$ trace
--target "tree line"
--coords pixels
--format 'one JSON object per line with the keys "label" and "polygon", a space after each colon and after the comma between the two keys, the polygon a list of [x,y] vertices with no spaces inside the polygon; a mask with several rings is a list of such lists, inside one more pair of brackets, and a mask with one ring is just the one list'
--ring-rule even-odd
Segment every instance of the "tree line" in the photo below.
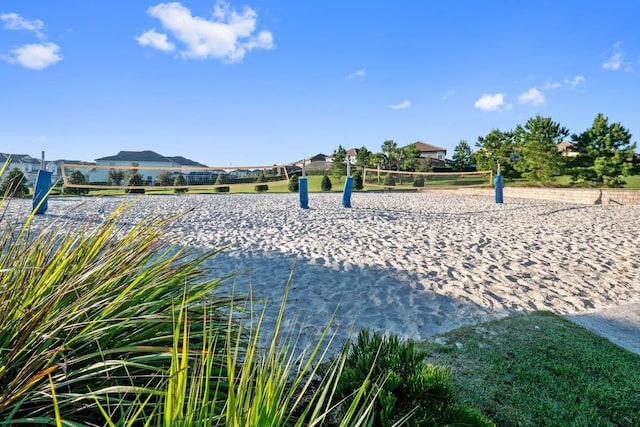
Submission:
{"label": "tree line", "polygon": [[[501,173],[507,179],[522,178],[534,183],[549,184],[559,175],[570,175],[573,185],[620,187],[625,184],[624,177],[637,172],[640,168],[635,142],[631,142],[632,133],[619,123],[610,123],[608,118],[600,113],[594,119],[592,125],[581,133],[570,134],[569,130],[550,118],[539,115],[528,119],[524,125],[518,125],[512,130],[494,129],[486,135],[477,137],[475,153],[467,141],[461,140],[456,146],[448,166],[451,170],[462,171],[472,168],[479,170],[491,170],[496,174],[499,164]],[[421,158],[415,143],[400,148],[394,140],[386,140],[381,146],[381,151],[373,152],[362,146],[357,152],[355,166],[358,170],[365,167],[402,171],[419,171],[428,172],[433,170],[432,159]],[[337,177],[344,176],[346,169],[346,150],[341,144],[333,153],[332,175]],[[561,142],[568,142],[574,155],[568,156],[557,148]]]}

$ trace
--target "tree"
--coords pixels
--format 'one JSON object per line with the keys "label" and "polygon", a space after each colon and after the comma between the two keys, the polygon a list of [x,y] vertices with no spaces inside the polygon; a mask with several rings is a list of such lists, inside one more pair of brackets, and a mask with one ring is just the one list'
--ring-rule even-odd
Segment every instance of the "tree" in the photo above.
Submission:
{"label": "tree", "polygon": [[470,146],[466,140],[460,140],[454,149],[453,158],[453,168],[458,171],[463,171],[472,167],[473,163],[473,155],[472,150]]}
{"label": "tree", "polygon": [[418,160],[420,156],[420,152],[417,148],[416,142],[405,147],[401,150],[402,168],[403,171],[415,171],[418,163]]}
{"label": "tree", "polygon": [[[75,170],[70,174],[69,179],[69,184],[82,185],[87,185],[87,180],[84,174],[80,170]],[[71,187],[64,187],[63,191],[65,194],[80,195],[88,194],[89,189],[85,188]]]}
{"label": "tree", "polygon": [[324,175],[321,182],[321,190],[326,192],[331,191],[332,187],[332,184],[330,178],[326,175]]}
{"label": "tree", "polygon": [[108,175],[108,182],[109,184],[115,186],[121,186],[124,179],[124,172],[121,170],[110,169]]}
{"label": "tree", "polygon": [[518,125],[514,133],[514,141],[519,158],[513,166],[528,180],[540,183],[551,183],[555,177],[561,173],[564,160],[556,145],[568,134],[568,130],[549,118],[538,115],[528,120],[524,126]]}
{"label": "tree", "polygon": [[333,152],[332,159],[332,176],[336,178],[340,182],[341,177],[346,174],[346,150],[341,145]]}
{"label": "tree", "polygon": [[294,175],[290,176],[289,181],[287,186],[289,191],[294,192],[298,192],[299,190],[299,176],[297,175]]}
{"label": "tree", "polygon": [[[127,175],[127,185],[130,187],[139,187],[143,186],[143,180],[142,175],[138,172],[138,168],[139,164],[134,162],[132,164],[132,168],[128,171]],[[125,191],[128,193],[140,193],[144,194],[145,190],[142,188],[130,188]]]}
{"label": "tree", "polygon": [[164,186],[172,186],[175,180],[172,176],[172,173],[169,171],[163,171],[157,175],[156,180],[157,185]]}
{"label": "tree", "polygon": [[[187,182],[185,177],[181,173],[174,178],[173,185],[175,187],[182,187],[187,185]],[[184,193],[188,191],[188,189],[186,188],[175,188],[173,193]]]}
{"label": "tree", "polygon": [[391,169],[392,165],[396,164],[398,156],[398,150],[397,143],[392,140],[387,140],[383,142],[381,147],[384,158],[384,169]]}
{"label": "tree", "polygon": [[369,162],[372,155],[372,152],[369,150],[364,146],[359,149],[358,150],[356,157],[356,168],[360,170],[361,169],[369,166]]}
{"label": "tree", "polygon": [[592,126],[579,135],[572,135],[572,139],[576,144],[579,153],[575,160],[575,166],[571,172],[575,182],[580,180],[594,184],[612,187],[621,187],[625,183],[622,177],[628,175],[633,165],[633,158],[636,147],[636,143],[631,143],[631,133],[619,123],[608,124],[608,118],[599,113],[594,120]]}
{"label": "tree", "polygon": [[229,183],[229,181],[226,174],[224,173],[220,173],[217,177],[215,183],[215,185],[224,185]]}
{"label": "tree", "polygon": [[362,190],[363,188],[363,175],[361,169],[357,169],[353,174],[352,176],[353,180],[353,189],[356,190]]}
{"label": "tree", "polygon": [[29,194],[29,190],[26,184],[26,178],[24,174],[18,167],[11,169],[7,175],[4,179],[0,188],[0,197],[21,197],[25,196]]}
{"label": "tree", "polygon": [[383,166],[385,162],[385,155],[380,152],[370,154],[368,163],[369,167],[374,168],[379,168]]}
{"label": "tree", "polygon": [[513,134],[510,130],[505,132],[494,128],[486,137],[478,137],[476,144],[478,148],[475,154],[476,162],[478,170],[492,170],[495,174],[497,171],[497,164],[500,164],[502,175],[510,178],[518,175],[513,166],[515,158],[515,150],[513,138]]}

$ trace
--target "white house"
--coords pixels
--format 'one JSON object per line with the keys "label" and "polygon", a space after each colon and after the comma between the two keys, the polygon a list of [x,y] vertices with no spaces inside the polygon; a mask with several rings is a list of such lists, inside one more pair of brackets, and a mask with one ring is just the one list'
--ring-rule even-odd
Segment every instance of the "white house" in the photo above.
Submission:
{"label": "white house", "polygon": [[25,154],[10,154],[0,153],[0,166],[1,166],[8,162],[5,172],[1,178],[4,179],[4,177],[11,169],[18,168],[24,173],[26,180],[26,184],[31,187],[35,184],[37,173],[41,168],[41,160],[37,159]]}
{"label": "white house", "polygon": [[109,166],[127,167],[131,168],[135,163],[146,185],[152,185],[155,181],[157,176],[164,171],[160,169],[148,169],[159,167],[175,168],[175,170],[188,172],[188,167],[207,167],[205,165],[183,157],[179,156],[170,157],[161,155],[151,150],[146,150],[142,151],[121,151],[115,155],[100,158],[96,159],[96,168],[90,173],[89,182],[108,182]]}

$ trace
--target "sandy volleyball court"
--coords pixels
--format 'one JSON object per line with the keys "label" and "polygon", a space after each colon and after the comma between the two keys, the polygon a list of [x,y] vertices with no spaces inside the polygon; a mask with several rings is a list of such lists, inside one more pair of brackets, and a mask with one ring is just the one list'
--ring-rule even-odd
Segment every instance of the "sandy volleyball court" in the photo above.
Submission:
{"label": "sandy volleyball court", "polygon": [[[352,196],[352,209],[341,208],[341,194],[310,194],[310,210],[299,209],[297,194],[199,195],[144,196],[133,209],[134,215],[164,215],[195,208],[167,230],[167,238],[201,251],[235,244],[208,262],[215,275],[238,273],[220,292],[234,286],[237,293],[246,294],[251,286],[255,298],[274,302],[267,310],[267,325],[272,324],[292,268],[292,283],[288,304],[287,328],[300,327],[310,337],[316,336],[335,312],[334,329],[341,339],[364,327],[409,338],[424,338],[462,325],[534,310],[550,310],[559,314],[580,314],[640,301],[640,206],[579,205],[527,200],[507,200],[504,205],[496,205],[491,198],[434,193],[357,193]],[[45,222],[58,218],[101,218],[122,201],[122,197],[81,199],[71,198],[50,200],[48,212],[36,221]]]}

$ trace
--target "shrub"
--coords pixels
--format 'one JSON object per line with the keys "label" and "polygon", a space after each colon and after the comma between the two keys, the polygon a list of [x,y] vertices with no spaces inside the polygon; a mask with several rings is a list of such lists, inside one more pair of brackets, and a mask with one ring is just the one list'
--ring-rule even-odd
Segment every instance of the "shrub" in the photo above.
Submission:
{"label": "shrub", "polygon": [[396,182],[395,178],[391,173],[390,175],[389,173],[384,176],[383,185],[386,186],[395,186]]}
{"label": "shrub", "polygon": [[230,192],[230,187],[228,186],[219,186],[214,188],[214,191],[218,193],[226,193]]}
{"label": "shrub", "polygon": [[424,177],[421,175],[419,175],[415,177],[413,183],[413,187],[424,187]]}
{"label": "shrub", "polygon": [[258,192],[265,192],[269,190],[268,184],[256,184],[254,187],[255,191]]}
{"label": "shrub", "polygon": [[363,188],[363,177],[362,173],[359,169],[354,172],[352,176],[353,178],[353,186],[354,190],[362,190]]}
{"label": "shrub", "polygon": [[331,191],[332,187],[332,184],[330,178],[326,175],[324,175],[321,181],[321,190],[324,191]]}
{"label": "shrub", "polygon": [[[173,182],[173,186],[178,187],[187,185],[186,178],[181,174],[176,176]],[[188,188],[175,188],[173,193],[183,193],[188,192]]]}
{"label": "shrub", "polygon": [[290,175],[288,186],[287,186],[289,191],[294,192],[298,192],[299,190],[299,179],[298,175],[292,175],[291,177]]}
{"label": "shrub", "polygon": [[[137,173],[132,173],[128,180],[128,185],[132,187],[137,186],[143,186],[143,181],[142,177],[139,173],[135,172]],[[144,194],[145,192],[144,188],[128,188],[127,190],[126,188],[126,193],[137,194]]]}
{"label": "shrub", "polygon": [[223,173],[220,173],[217,177],[215,183],[217,185],[221,185],[228,184],[229,182],[227,175]]}
{"label": "shrub", "polygon": [[11,169],[3,181],[0,187],[0,197],[4,196],[11,197],[21,197],[25,196],[29,194],[29,190],[26,184],[26,178],[24,174],[18,167]]}
{"label": "shrub", "polygon": [[347,356],[344,368],[338,383],[335,398],[349,401],[352,391],[370,377],[372,388],[380,388],[374,407],[374,426],[390,426],[401,420],[414,411],[405,425],[412,426],[443,426],[454,425],[477,426],[496,426],[492,422],[476,410],[457,403],[454,394],[455,387],[450,379],[450,373],[448,369],[423,363],[426,353],[417,350],[412,339],[402,343],[396,336],[385,337],[378,333],[371,334],[366,329],[359,333],[355,344],[347,344]]}
{"label": "shrub", "polygon": [[[76,184],[80,185],[87,184],[87,179],[81,171],[76,170],[71,173],[69,177],[69,182],[72,184]],[[78,195],[84,195],[89,193],[89,189],[85,188],[67,187],[63,187],[63,194]]]}

